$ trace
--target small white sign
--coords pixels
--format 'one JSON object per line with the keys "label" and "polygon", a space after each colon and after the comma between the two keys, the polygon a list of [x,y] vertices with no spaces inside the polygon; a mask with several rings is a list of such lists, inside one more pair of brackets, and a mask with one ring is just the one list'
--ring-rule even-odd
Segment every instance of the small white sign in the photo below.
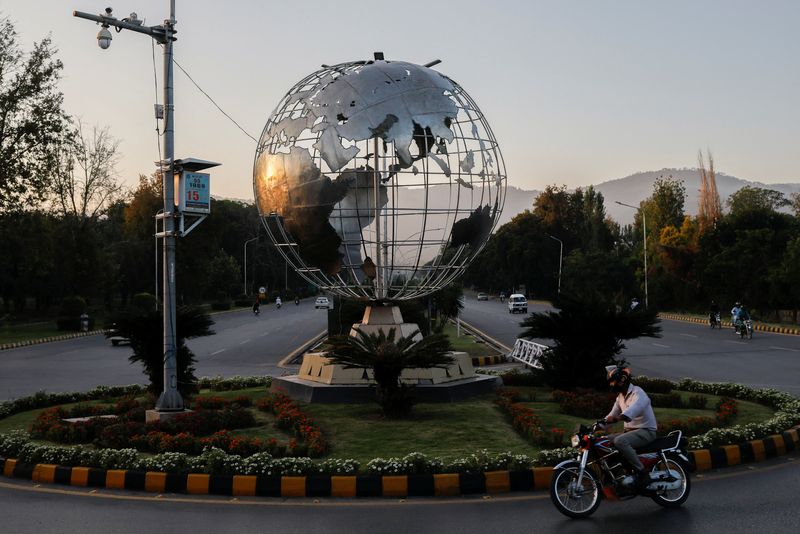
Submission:
{"label": "small white sign", "polygon": [[206,173],[186,172],[182,173],[180,182],[179,205],[180,211],[188,213],[195,213],[206,214],[210,213],[210,174]]}

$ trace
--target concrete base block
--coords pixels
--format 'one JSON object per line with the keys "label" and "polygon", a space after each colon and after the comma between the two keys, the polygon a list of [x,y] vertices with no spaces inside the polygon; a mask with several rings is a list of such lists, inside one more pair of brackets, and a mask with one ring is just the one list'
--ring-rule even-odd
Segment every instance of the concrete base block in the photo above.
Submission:
{"label": "concrete base block", "polygon": [[[294,399],[310,403],[361,403],[374,402],[376,397],[374,385],[356,385],[328,384],[310,381],[294,376],[273,377],[271,391],[282,391]],[[470,378],[438,384],[422,384],[414,387],[414,394],[419,402],[453,402],[484,394],[490,393],[502,385],[502,379],[496,376],[484,375],[476,375]]]}

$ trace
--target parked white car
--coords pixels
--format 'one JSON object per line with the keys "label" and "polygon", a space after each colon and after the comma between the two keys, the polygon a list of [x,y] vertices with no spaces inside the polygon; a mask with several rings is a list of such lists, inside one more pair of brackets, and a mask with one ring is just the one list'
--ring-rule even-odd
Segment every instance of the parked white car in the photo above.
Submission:
{"label": "parked white car", "polygon": [[324,296],[319,296],[315,301],[315,309],[323,308],[324,309],[329,309],[330,307],[330,303],[328,298]]}
{"label": "parked white car", "polygon": [[522,313],[527,314],[527,309],[528,304],[527,299],[524,295],[520,294],[512,294],[508,299],[508,309],[509,313]]}

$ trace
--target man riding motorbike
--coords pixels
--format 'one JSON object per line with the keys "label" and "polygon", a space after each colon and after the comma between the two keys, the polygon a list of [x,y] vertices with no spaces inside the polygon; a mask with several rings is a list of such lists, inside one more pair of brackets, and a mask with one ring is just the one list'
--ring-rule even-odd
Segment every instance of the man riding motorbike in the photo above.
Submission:
{"label": "man riding motorbike", "polygon": [[744,305],[740,304],[734,317],[734,323],[736,326],[735,330],[739,331],[741,327],[742,328],[746,328],[745,321],[750,319],[749,313]]}
{"label": "man riding motorbike", "polygon": [[716,302],[712,300],[709,310],[709,321],[712,326],[719,326],[719,307]]}
{"label": "man riding motorbike", "polygon": [[741,306],[741,303],[737,301],[734,306],[731,310],[731,322],[734,326],[734,329],[735,333],[738,333],[737,317]]}
{"label": "man riding motorbike", "polygon": [[607,426],[621,420],[624,421],[624,432],[619,434],[611,434],[612,442],[626,460],[637,471],[636,486],[639,489],[645,488],[650,482],[649,474],[642,464],[635,450],[636,447],[643,447],[656,439],[657,422],[648,396],[641,388],[631,383],[630,371],[627,367],[615,366],[606,367],[608,384],[618,394],[614,404],[608,415],[604,419]]}

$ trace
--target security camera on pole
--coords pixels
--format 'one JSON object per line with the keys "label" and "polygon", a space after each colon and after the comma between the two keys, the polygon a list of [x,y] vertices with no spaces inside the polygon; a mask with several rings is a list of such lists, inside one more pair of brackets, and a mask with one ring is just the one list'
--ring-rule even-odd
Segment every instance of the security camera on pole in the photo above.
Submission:
{"label": "security camera on pole", "polygon": [[[220,164],[191,158],[175,160],[174,153],[173,52],[173,43],[176,39],[175,0],[170,0],[170,16],[159,26],[145,26],[134,12],[122,20],[112,17],[112,8],[105,8],[105,14],[95,15],[73,10],[73,16],[94,21],[102,26],[97,36],[98,44],[101,49],[108,49],[113,38],[108,28],[112,26],[119,31],[125,29],[148,35],[164,46],[164,102],[163,117],[164,143],[164,158],[156,164],[162,177],[164,202],[163,213],[156,215],[156,220],[163,220],[162,232],[157,232],[155,237],[163,239],[163,320],[164,346],[164,388],[153,410],[148,411],[146,417],[147,421],[166,419],[186,410],[178,389],[176,327],[175,286],[176,267],[175,256],[176,245],[175,236],[185,236],[200,223],[210,211],[210,176],[197,172]],[[199,217],[188,229],[184,230],[184,216],[188,213]],[[179,188],[179,204],[175,200],[176,183]]]}

